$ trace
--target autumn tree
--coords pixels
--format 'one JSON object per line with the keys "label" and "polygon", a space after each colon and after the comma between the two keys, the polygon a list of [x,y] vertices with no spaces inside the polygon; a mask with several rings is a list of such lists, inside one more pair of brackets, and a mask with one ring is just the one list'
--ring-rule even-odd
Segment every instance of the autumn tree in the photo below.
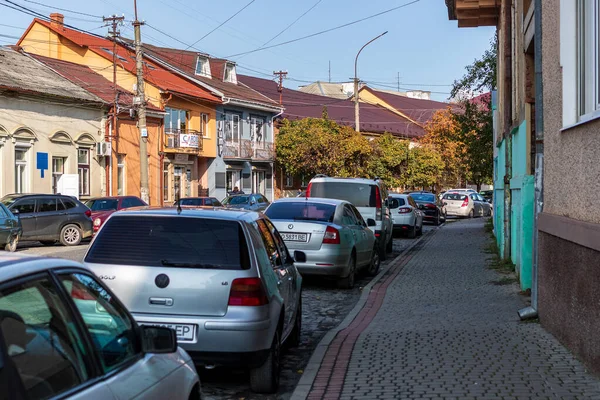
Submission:
{"label": "autumn tree", "polygon": [[374,139],[370,143],[372,150],[372,155],[367,166],[368,176],[372,178],[377,177],[381,178],[390,188],[397,188],[404,184],[402,173],[406,166],[406,162],[409,158],[409,140],[399,140],[388,133],[386,133]]}
{"label": "autumn tree", "polygon": [[435,185],[441,179],[445,166],[445,164],[439,152],[431,145],[422,145],[413,147],[410,151],[406,169],[403,172],[402,180],[406,186],[414,188],[429,188]]}

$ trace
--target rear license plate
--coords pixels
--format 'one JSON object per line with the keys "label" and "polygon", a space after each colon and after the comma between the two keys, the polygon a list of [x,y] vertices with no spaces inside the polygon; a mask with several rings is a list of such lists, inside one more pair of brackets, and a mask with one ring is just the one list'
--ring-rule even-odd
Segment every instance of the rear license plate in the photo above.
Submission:
{"label": "rear license plate", "polygon": [[176,324],[160,323],[142,322],[138,322],[139,325],[151,326],[164,327],[169,328],[175,331],[177,338],[178,342],[190,342],[195,340],[196,325],[184,324]]}
{"label": "rear license plate", "polygon": [[284,241],[306,242],[308,241],[308,234],[304,233],[280,233]]}

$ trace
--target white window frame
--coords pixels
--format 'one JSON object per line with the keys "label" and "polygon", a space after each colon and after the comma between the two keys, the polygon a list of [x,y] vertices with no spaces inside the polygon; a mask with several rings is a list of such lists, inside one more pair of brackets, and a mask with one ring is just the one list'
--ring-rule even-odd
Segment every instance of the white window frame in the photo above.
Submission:
{"label": "white window frame", "polygon": [[[168,118],[165,118],[165,130],[177,131],[181,130],[186,131],[188,122],[187,121],[188,112],[187,110],[171,108],[167,107],[164,111],[168,113]],[[176,118],[175,126],[173,123]],[[183,123],[183,129],[182,126],[182,121]]]}
{"label": "white window frame", "polygon": [[206,57],[202,56],[198,56],[196,62],[195,71],[195,75],[211,78],[211,73],[209,59]]}
{"label": "white window frame", "polygon": [[285,178],[285,187],[288,188],[292,188],[294,184],[294,178],[292,174],[286,173]]}
{"label": "white window frame", "polygon": [[[251,116],[251,138],[254,146],[261,148],[265,148],[268,141],[268,136],[266,126],[266,118],[258,116]],[[261,128],[262,138],[260,143],[256,134],[257,122],[262,122]]]}
{"label": "white window frame", "polygon": [[[231,113],[226,113],[226,121],[225,121],[228,126],[231,133],[231,138],[226,138],[226,142],[230,144],[239,143],[241,139],[241,123],[242,119],[239,114]],[[235,125],[238,129],[233,129]],[[237,125],[233,124],[237,123]],[[227,130],[227,126],[225,129]]]}
{"label": "white window frame", "polygon": [[236,68],[235,64],[230,63],[226,63],[224,67],[223,81],[231,83],[237,84],[237,79]]}
{"label": "white window frame", "polygon": [[[79,196],[90,196],[91,174],[91,152],[90,148],[84,147],[79,147],[77,150],[78,176],[79,176]],[[81,151],[87,151],[87,163],[80,163],[79,156]],[[87,178],[87,187],[84,186],[85,181],[84,176],[88,177]]]}
{"label": "white window frame", "polygon": [[[58,183],[60,179],[61,176],[64,175],[65,171],[65,166],[67,161],[67,157],[56,156],[52,156],[52,179],[53,193],[56,194],[58,193]],[[57,171],[55,168],[55,160],[62,160],[62,171]]]}
{"label": "white window frame", "polygon": [[166,162],[163,162],[163,201],[166,202],[170,201],[170,189],[169,191],[170,185],[170,171],[169,169],[170,163]]}
{"label": "white window frame", "polygon": [[117,154],[117,196],[123,196],[127,195],[126,176],[126,154]]}
{"label": "white window frame", "polygon": [[[16,145],[14,149],[14,159],[15,177],[14,181],[15,185],[15,193],[27,193],[30,187],[29,182],[30,184],[29,163],[30,165],[29,154],[30,146]],[[16,151],[21,151],[25,153],[24,156],[24,160],[17,161],[16,156]],[[17,166],[23,167],[23,175],[25,178],[25,180],[21,182],[21,175],[17,173]]]}
{"label": "white window frame", "polygon": [[201,136],[208,139],[209,137],[209,129],[210,115],[207,113],[201,113],[200,116],[200,128]]}

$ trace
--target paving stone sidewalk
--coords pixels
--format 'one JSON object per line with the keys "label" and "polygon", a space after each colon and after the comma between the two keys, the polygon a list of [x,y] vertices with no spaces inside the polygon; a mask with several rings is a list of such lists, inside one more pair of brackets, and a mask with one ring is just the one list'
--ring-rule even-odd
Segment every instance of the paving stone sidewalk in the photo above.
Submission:
{"label": "paving stone sidewalk", "polygon": [[384,285],[381,301],[373,300],[375,314],[363,327],[358,321],[354,330],[338,344],[341,350],[332,357],[324,356],[320,371],[333,371],[324,383],[318,376],[307,398],[375,399],[600,399],[600,381],[587,373],[585,368],[552,336],[537,323],[519,321],[517,311],[525,305],[516,285],[499,285],[500,275],[486,267],[488,255],[483,251],[489,240],[484,228],[484,219],[451,222],[439,230],[418,250],[405,260],[397,275]]}

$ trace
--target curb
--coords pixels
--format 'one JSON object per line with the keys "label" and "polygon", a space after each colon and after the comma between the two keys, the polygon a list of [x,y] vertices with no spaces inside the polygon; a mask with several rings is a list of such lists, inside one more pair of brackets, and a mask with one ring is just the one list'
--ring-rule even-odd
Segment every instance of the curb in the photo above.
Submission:
{"label": "curb", "polygon": [[444,223],[423,235],[404,250],[383,269],[379,273],[369,284],[364,287],[361,295],[356,305],[349,313],[339,325],[331,330],[324,336],[316,347],[305,369],[301,378],[293,392],[290,400],[306,400],[311,390],[327,351],[330,345],[340,331],[348,328],[362,310],[366,304],[372,289],[376,284],[383,282],[389,271],[393,267],[403,262],[409,252],[418,244],[431,236],[446,224]]}

